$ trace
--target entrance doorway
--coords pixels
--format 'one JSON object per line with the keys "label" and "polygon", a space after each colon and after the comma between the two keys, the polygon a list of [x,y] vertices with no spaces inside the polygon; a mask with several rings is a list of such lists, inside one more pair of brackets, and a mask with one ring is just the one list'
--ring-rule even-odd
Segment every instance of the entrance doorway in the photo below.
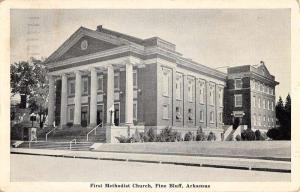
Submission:
{"label": "entrance doorway", "polygon": [[81,126],[83,127],[87,127],[87,126],[89,122],[88,121],[89,119],[88,106],[82,106],[81,111]]}
{"label": "entrance doorway", "polygon": [[233,129],[239,128],[237,127],[240,125],[241,121],[241,117],[234,117],[233,124]]}
{"label": "entrance doorway", "polygon": [[97,125],[98,125],[103,122],[104,118],[104,113],[103,108],[104,110],[103,104],[99,105],[97,105]]}
{"label": "entrance doorway", "polygon": [[114,122],[115,126],[119,126],[120,120],[120,103],[115,103],[114,106],[114,111],[115,109],[114,114]]}

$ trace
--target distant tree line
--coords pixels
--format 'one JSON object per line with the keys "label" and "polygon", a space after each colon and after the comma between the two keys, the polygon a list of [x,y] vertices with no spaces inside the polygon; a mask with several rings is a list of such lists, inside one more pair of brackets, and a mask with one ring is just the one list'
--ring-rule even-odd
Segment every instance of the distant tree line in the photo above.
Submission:
{"label": "distant tree line", "polygon": [[274,140],[291,140],[291,98],[289,93],[286,98],[285,102],[283,102],[282,98],[280,95],[279,100],[276,105],[276,117],[278,121],[278,125],[274,128],[268,130],[267,135],[270,138]]}

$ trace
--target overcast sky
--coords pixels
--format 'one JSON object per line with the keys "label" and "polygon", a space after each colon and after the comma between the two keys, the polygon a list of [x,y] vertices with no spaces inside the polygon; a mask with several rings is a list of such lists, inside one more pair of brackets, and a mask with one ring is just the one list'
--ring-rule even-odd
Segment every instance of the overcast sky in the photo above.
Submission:
{"label": "overcast sky", "polygon": [[[276,95],[285,98],[290,89],[290,62],[290,13],[289,9],[251,10],[244,9],[230,10],[205,10],[201,9],[187,10],[117,10],[100,9],[96,10],[13,10],[11,13],[11,62],[23,60],[27,60],[33,52],[38,53],[39,56],[47,57],[54,51],[74,32],[81,26],[95,30],[97,25],[103,25],[103,27],[123,33],[141,38],[146,38],[157,36],[170,42],[176,45],[176,49],[186,57],[212,68],[222,67],[222,66],[253,65],[257,64],[262,60],[264,61],[271,74],[275,75],[276,80],[281,83],[276,89]],[[40,27],[29,26],[31,23],[38,23]],[[39,33],[28,34],[37,28]]]}

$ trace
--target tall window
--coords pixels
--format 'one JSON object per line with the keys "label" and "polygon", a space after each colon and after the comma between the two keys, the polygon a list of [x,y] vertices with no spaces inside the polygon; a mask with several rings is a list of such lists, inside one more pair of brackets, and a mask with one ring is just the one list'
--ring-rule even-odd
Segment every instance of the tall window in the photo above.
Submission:
{"label": "tall window", "polygon": [[258,118],[258,126],[261,126],[261,115],[259,115]]}
{"label": "tall window", "polygon": [[254,114],[253,117],[253,125],[256,126],[256,114]]}
{"label": "tall window", "polygon": [[165,68],[163,68],[163,83],[162,81],[163,89],[163,96],[169,96],[169,95],[170,87],[169,89],[170,83],[170,70],[169,70]]}
{"label": "tall window", "polygon": [[263,89],[263,84],[260,84],[260,90],[262,93]]}
{"label": "tall window", "polygon": [[74,95],[75,93],[75,81],[73,80],[69,80],[69,87],[68,91],[69,95]]}
{"label": "tall window", "polygon": [[262,107],[261,106],[261,98],[259,96],[258,101],[258,108]]}
{"label": "tall window", "polygon": [[210,100],[209,104],[211,105],[215,105],[215,88],[214,84],[210,84],[209,89],[209,102]]}
{"label": "tall window", "polygon": [[103,76],[101,75],[102,76],[98,76],[98,91],[103,91]]}
{"label": "tall window", "polygon": [[221,87],[219,87],[219,95],[218,93],[219,105],[221,107],[223,107],[223,88]]}
{"label": "tall window", "polygon": [[137,87],[137,72],[135,69],[133,72],[133,87]]}
{"label": "tall window", "polygon": [[176,109],[176,121],[181,121],[182,117],[181,112],[181,108],[177,106]]}
{"label": "tall window", "polygon": [[204,122],[204,119],[203,110],[200,110],[200,114],[199,112],[200,118],[200,122]]}
{"label": "tall window", "polygon": [[235,97],[235,107],[242,107],[242,94],[238,94],[234,95]]}
{"label": "tall window", "polygon": [[200,96],[199,100],[201,104],[204,104],[204,96],[205,82],[201,80],[200,79],[199,93],[199,98]]}
{"label": "tall window", "polygon": [[168,105],[166,104],[163,105],[163,111],[162,109],[163,115],[163,119],[169,119]]}
{"label": "tall window", "polygon": [[266,104],[265,106],[266,103],[264,98],[263,101],[263,108],[266,109]]}
{"label": "tall window", "polygon": [[136,120],[137,120],[137,101],[133,101],[133,119]]}
{"label": "tall window", "polygon": [[223,123],[223,113],[221,112],[219,112],[219,123]]}
{"label": "tall window", "polygon": [[181,100],[182,98],[181,93],[182,95],[182,75],[178,73],[176,75],[176,98],[177,100]]}
{"label": "tall window", "polygon": [[117,90],[119,89],[119,83],[120,77],[119,79],[119,74],[118,73],[114,75],[114,89],[118,89]]}
{"label": "tall window", "polygon": [[255,89],[258,90],[259,90],[259,84],[258,80],[255,84]]}
{"label": "tall window", "polygon": [[271,105],[271,110],[274,111],[274,102],[272,100]]}
{"label": "tall window", "polygon": [[210,114],[210,123],[214,123],[214,111],[211,111]]}
{"label": "tall window", "polygon": [[88,94],[88,77],[83,77],[82,80],[83,81],[82,86],[82,93],[85,94],[83,95]]}
{"label": "tall window", "polygon": [[253,96],[253,106],[256,107],[256,96]]}
{"label": "tall window", "polygon": [[242,89],[242,79],[235,79],[235,89]]}
{"label": "tall window", "polygon": [[73,122],[74,118],[74,106],[69,106],[68,109],[68,122]]}
{"label": "tall window", "polygon": [[271,108],[271,103],[269,99],[268,101],[268,110],[272,109]]}
{"label": "tall window", "polygon": [[194,79],[193,78],[189,78],[188,81],[188,100],[189,102],[193,102],[194,98]]}

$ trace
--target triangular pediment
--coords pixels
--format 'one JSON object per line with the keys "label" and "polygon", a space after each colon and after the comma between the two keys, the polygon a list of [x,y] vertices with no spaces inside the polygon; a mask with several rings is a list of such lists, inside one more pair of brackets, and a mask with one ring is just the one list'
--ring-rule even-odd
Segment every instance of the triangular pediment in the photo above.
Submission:
{"label": "triangular pediment", "polygon": [[258,66],[257,70],[259,71],[257,72],[264,76],[269,77],[271,77],[272,76],[267,68],[264,63],[262,63]]}
{"label": "triangular pediment", "polygon": [[108,36],[105,34],[85,28],[81,27],[68,39],[52,54],[48,58],[45,63],[49,63],[64,60],[71,58],[78,57],[110,49],[126,44],[126,42],[120,40],[120,39],[112,37],[113,36]]}

